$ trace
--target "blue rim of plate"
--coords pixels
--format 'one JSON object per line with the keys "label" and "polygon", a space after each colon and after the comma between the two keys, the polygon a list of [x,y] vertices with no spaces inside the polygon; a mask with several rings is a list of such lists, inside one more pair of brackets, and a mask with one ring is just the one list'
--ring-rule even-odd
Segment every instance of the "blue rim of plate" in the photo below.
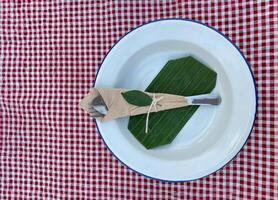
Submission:
{"label": "blue rim of plate", "polygon": [[93,82],[93,86],[94,88],[98,75],[98,74],[104,61],[109,54],[112,49],[126,36],[130,33],[139,28],[146,25],[157,22],[162,21],[178,20],[183,21],[187,21],[199,24],[209,28],[213,30],[229,41],[238,51],[241,55],[245,61],[249,69],[250,73],[252,77],[255,90],[256,98],[256,107],[254,116],[253,123],[248,136],[245,142],[240,149],[233,158],[231,158],[228,162],[218,169],[211,173],[202,177],[196,178],[197,179],[183,180],[169,180],[161,179],[147,175],[137,171],[126,164],[117,157],[109,147],[104,140],[100,131],[96,120],[94,119],[98,132],[100,136],[107,148],[118,161],[119,161],[125,166],[129,169],[147,178],[149,178],[160,181],[167,182],[188,182],[201,179],[209,176],[219,171],[228,165],[233,160],[236,158],[246,144],[250,136],[253,129],[256,118],[258,106],[258,92],[255,79],[252,71],[251,66],[238,46],[232,42],[232,40],[222,33],[215,28],[199,21],[185,18],[165,18],[163,19],[159,19],[147,22],[142,24],[138,26],[126,33],[121,37],[117,41],[109,50],[106,54],[101,63],[98,70],[97,71],[94,83]]}

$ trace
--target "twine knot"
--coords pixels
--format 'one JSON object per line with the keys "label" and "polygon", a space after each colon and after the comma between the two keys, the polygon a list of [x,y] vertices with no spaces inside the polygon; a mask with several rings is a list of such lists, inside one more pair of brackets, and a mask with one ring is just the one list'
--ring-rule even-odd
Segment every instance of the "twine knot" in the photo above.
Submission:
{"label": "twine knot", "polygon": [[155,93],[153,93],[152,102],[149,107],[147,114],[146,123],[145,129],[145,133],[148,133],[148,131],[149,117],[152,107],[154,107],[156,113],[157,111],[157,106],[158,102],[162,100],[163,98],[163,96],[162,96],[158,98],[156,98]]}

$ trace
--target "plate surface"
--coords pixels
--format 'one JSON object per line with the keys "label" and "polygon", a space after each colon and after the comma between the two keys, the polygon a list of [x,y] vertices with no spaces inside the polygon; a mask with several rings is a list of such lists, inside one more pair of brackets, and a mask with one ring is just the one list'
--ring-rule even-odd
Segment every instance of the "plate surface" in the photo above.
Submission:
{"label": "plate surface", "polygon": [[118,119],[103,123],[96,121],[99,132],[107,146],[118,159],[133,170],[151,178],[170,181],[187,181],[197,179],[208,175],[220,169],[233,159],[245,144],[251,131],[255,117],[257,103],[255,82],[250,68],[243,55],[233,43],[223,35],[212,28],[195,21],[176,19],[166,19],[152,22],[141,26],[130,32],[115,44],[104,59],[96,77],[95,87],[112,87],[144,90],[163,67],[168,60],[190,55],[212,68],[218,74],[216,87],[213,91],[220,94],[222,98],[221,106],[201,106],[171,144],[149,150],[145,149],[133,136],[127,129],[128,118]]}

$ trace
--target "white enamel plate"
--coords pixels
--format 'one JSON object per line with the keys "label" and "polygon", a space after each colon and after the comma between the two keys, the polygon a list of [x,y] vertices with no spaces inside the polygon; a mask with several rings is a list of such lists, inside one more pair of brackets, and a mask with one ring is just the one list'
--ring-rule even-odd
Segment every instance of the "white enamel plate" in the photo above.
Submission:
{"label": "white enamel plate", "polygon": [[214,90],[222,96],[222,103],[218,106],[201,106],[180,132],[171,144],[149,150],[144,148],[127,129],[128,118],[118,119],[103,123],[97,121],[98,130],[107,146],[120,161],[133,170],[148,177],[169,181],[189,181],[206,176],[222,168],[237,155],[246,142],[251,131],[255,117],[257,103],[255,83],[249,66],[243,55],[235,45],[223,35],[212,28],[195,21],[176,19],[169,19],[152,22],[141,26],[130,32],[115,44],[104,59],[96,78],[95,87],[112,87],[144,90],[159,72],[168,60],[191,55],[217,72],[217,84]]}

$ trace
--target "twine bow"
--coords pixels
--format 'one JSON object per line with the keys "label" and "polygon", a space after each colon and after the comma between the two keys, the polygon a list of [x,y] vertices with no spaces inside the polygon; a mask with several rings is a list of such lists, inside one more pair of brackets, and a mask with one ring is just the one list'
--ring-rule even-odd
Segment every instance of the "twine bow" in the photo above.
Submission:
{"label": "twine bow", "polygon": [[157,112],[157,106],[158,102],[162,100],[163,98],[163,96],[162,96],[158,98],[157,99],[154,92],[153,94],[152,101],[151,105],[150,105],[147,113],[146,124],[145,129],[145,133],[148,133],[148,129],[149,117],[152,107],[156,108],[155,109],[155,112]]}

